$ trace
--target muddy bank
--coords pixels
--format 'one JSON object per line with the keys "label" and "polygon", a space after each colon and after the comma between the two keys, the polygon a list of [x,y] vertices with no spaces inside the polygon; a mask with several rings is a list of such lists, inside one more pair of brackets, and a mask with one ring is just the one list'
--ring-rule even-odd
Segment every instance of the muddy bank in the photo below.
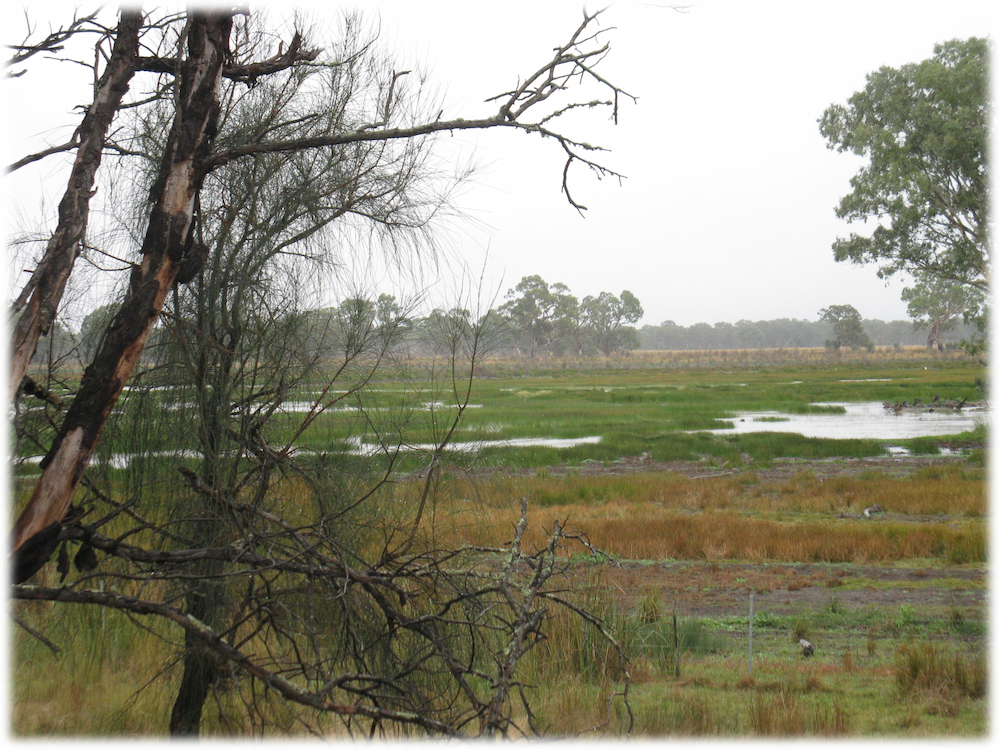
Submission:
{"label": "muddy bank", "polygon": [[849,610],[868,607],[884,608],[887,614],[898,613],[904,604],[918,613],[930,614],[929,608],[960,608],[972,619],[984,618],[987,597],[986,566],[951,566],[939,568],[839,564],[775,563],[760,564],[717,562],[664,561],[648,563],[629,562],[578,567],[573,570],[573,577],[592,577],[599,574],[600,582],[618,591],[626,606],[635,606],[638,599],[652,596],[665,611],[688,617],[746,616],[750,594],[754,594],[755,609],[779,615],[805,613],[829,605],[832,600]]}

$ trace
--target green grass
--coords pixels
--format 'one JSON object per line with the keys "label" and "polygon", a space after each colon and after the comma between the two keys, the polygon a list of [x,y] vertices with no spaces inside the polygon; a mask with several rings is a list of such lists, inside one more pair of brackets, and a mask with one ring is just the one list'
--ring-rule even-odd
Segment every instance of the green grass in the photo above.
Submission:
{"label": "green grass", "polygon": [[[441,490],[477,500],[462,510],[471,527],[496,514],[509,533],[511,499],[527,495],[538,512],[533,527],[567,516],[620,559],[629,555],[612,547],[652,534],[656,521],[691,541],[699,531],[712,541],[753,529],[753,565],[784,573],[784,558],[762,546],[765,532],[804,544],[853,530],[861,510],[876,500],[906,519],[865,525],[864,534],[886,540],[876,564],[907,570],[945,571],[986,564],[985,506],[975,493],[984,483],[985,426],[961,435],[903,441],[912,452],[932,455],[943,447],[971,450],[970,460],[958,466],[930,467],[903,479],[875,472],[851,478],[821,478],[806,472],[781,483],[765,482],[753,470],[781,458],[844,459],[885,455],[883,441],[812,439],[789,433],[709,434],[737,412],[836,413],[839,407],[816,407],[815,403],[976,397],[973,384],[983,369],[973,360],[911,355],[896,357],[850,357],[763,366],[752,357],[714,362],[710,357],[639,358],[613,363],[488,363],[474,385],[472,404],[455,440],[531,437],[568,438],[601,435],[601,443],[570,448],[492,448],[475,457],[455,456],[453,473],[443,478]],[[747,680],[747,611],[678,620],[681,679],[676,679],[670,602],[654,593],[570,586],[613,625],[633,659],[631,694],[639,736],[977,737],[985,733],[988,714],[981,689],[987,628],[983,607],[940,602],[918,607],[851,606],[846,593],[864,589],[959,592],[981,587],[958,576],[874,580],[838,552],[826,583],[819,577],[805,584],[825,593],[818,605],[793,610],[762,606],[754,617],[755,675]],[[162,735],[177,676],[175,647],[159,642],[112,612],[14,604],[64,650],[60,658],[12,625],[13,730],[18,735]],[[599,691],[622,677],[610,653],[591,633],[554,619],[552,637],[525,663],[523,676],[537,699],[538,724],[557,732],[595,727],[608,716]],[[195,447],[179,412],[167,410],[169,391],[133,394],[119,407],[123,416],[103,435],[102,454]],[[431,442],[451,412],[421,409],[423,401],[449,401],[440,391],[391,380],[379,383],[370,403],[371,422],[412,442]],[[574,468],[646,455],[656,461],[698,460],[741,473],[702,482],[675,475],[573,476]],[[297,444],[316,450],[340,450],[351,433],[371,439],[371,425],[354,412],[326,414]],[[108,480],[126,498],[129,488],[150,481],[177,489],[176,458],[108,473]],[[461,484],[461,468],[537,468],[532,477],[493,475],[478,492]],[[914,557],[892,552],[907,534],[918,532],[939,539]],[[704,599],[753,589],[741,570],[739,580],[707,584]],[[266,437],[271,446],[288,439],[301,415],[276,418]],[[725,552],[698,552],[692,565],[714,560],[749,561],[744,546]],[[796,643],[803,635],[817,645],[816,658],[805,662]],[[403,471],[426,466],[426,456],[405,456]],[[625,722],[620,700],[611,706],[615,730]],[[306,471],[324,471],[321,461],[306,458]],[[31,481],[22,476],[15,484],[20,498]],[[226,728],[209,716],[209,730],[221,734]],[[307,400],[309,388],[303,387],[288,400]],[[568,464],[564,479],[547,469]],[[934,651],[905,644],[933,641]]]}
{"label": "green grass", "polygon": [[[726,426],[736,412],[773,411],[788,414],[837,414],[843,407],[815,405],[821,402],[931,400],[936,393],[943,398],[978,398],[974,383],[983,370],[976,359],[937,358],[924,354],[815,363],[808,361],[764,367],[703,366],[695,368],[657,365],[654,352],[624,362],[552,363],[487,363],[481,370],[495,374],[474,381],[472,403],[454,440],[601,437],[600,444],[561,449],[538,447],[489,448],[479,457],[483,463],[508,467],[530,467],[612,460],[646,453],[655,460],[696,460],[708,457],[732,465],[745,456],[764,462],[779,458],[865,457],[884,455],[885,441],[859,440],[820,440],[782,433],[715,435],[699,432]],[[373,424],[391,440],[397,436],[409,443],[429,443],[438,439],[450,423],[453,398],[447,390],[421,377],[422,363],[416,362],[416,381],[380,380],[364,398],[368,417],[356,411],[335,411],[321,417],[310,431],[295,441],[301,447],[318,451],[341,450],[349,435],[374,443]],[[100,455],[197,448],[196,435],[183,429],[184,411],[165,408],[180,392],[168,390],[130,391],[117,409],[122,417],[109,425],[102,437]],[[974,451],[986,444],[984,426],[969,433],[945,438],[919,438],[901,443],[915,453],[934,454],[943,446]],[[302,415],[290,414],[274,418],[265,432],[269,445],[280,445],[290,438]],[[287,401],[312,401],[321,382],[301,386],[289,395]],[[435,400],[449,405],[431,412],[424,405]],[[26,442],[19,447],[22,455],[39,452]]]}

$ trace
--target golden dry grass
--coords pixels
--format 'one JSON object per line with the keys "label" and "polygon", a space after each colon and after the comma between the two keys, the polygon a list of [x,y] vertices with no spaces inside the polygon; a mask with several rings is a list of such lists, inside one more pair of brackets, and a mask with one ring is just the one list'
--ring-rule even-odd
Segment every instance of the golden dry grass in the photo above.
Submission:
{"label": "golden dry grass", "polygon": [[[982,562],[985,558],[986,488],[978,472],[956,468],[910,479],[851,477],[818,478],[808,473],[780,482],[760,482],[752,475],[696,480],[673,474],[641,474],[624,477],[506,478],[458,481],[440,507],[438,517],[452,516],[450,538],[461,542],[500,545],[509,537],[520,496],[530,499],[529,542],[538,543],[556,520],[568,520],[570,528],[585,529],[593,544],[608,553],[628,559],[735,559],[751,561],[807,562],[814,561],[867,563],[916,558],[938,558],[954,562]],[[878,503],[888,512],[874,520],[863,519],[862,510]]]}

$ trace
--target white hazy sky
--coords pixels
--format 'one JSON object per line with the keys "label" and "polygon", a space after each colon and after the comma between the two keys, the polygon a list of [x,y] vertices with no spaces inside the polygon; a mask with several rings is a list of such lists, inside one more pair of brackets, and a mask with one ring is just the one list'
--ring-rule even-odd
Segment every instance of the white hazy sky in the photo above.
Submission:
{"label": "white hazy sky", "polygon": [[[609,148],[603,162],[628,179],[598,181],[580,167],[572,174],[573,197],[590,208],[583,219],[559,194],[563,160],[558,145],[516,133],[486,132],[457,135],[458,143],[473,147],[483,170],[459,200],[471,221],[449,223],[443,235],[452,254],[479,270],[485,261],[487,284],[504,291],[532,273],[566,285],[579,297],[628,289],[640,299],[646,312],[642,324],[761,320],[785,317],[815,320],[820,307],[852,303],[866,318],[905,319],[901,280],[878,280],[874,268],[834,263],[830,244],[850,228],[833,215],[861,161],[827,149],[816,124],[825,108],[864,87],[866,74],[884,65],[897,66],[931,57],[935,42],[992,34],[998,14],[986,0],[789,2],[700,0],[679,14],[660,3],[618,0],[601,16],[613,49],[601,67],[604,76],[639,98],[638,104],[623,102],[618,126],[610,126],[598,111],[589,122],[567,125],[567,134]],[[309,17],[333,16],[352,4],[381,17],[382,35],[407,62],[421,60],[444,95],[445,117],[477,117],[496,109],[482,100],[512,87],[518,75],[536,70],[580,23],[580,0],[507,0],[495,3],[378,0],[374,2],[306,4]],[[54,96],[73,74],[64,67],[48,75],[39,66],[22,79],[4,82],[7,162],[48,142],[64,141],[79,119],[69,106],[86,101],[86,90],[68,98]],[[7,205],[33,211],[41,185],[65,186],[63,166],[45,164],[6,177]],[[14,4],[4,4],[4,42],[20,42],[23,23]],[[55,19],[72,6],[53,3],[45,6],[45,18]],[[47,101],[50,105],[40,120],[27,115]],[[271,5],[272,16],[297,4]]]}

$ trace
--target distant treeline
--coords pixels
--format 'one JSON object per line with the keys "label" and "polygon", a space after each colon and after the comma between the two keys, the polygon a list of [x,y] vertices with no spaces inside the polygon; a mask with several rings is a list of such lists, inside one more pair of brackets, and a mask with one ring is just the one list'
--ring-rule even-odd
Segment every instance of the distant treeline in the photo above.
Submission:
{"label": "distant treeline", "polygon": [[[656,326],[644,325],[638,331],[641,350],[707,350],[824,347],[834,336],[833,325],[826,321],[813,321],[794,319],[779,319],[766,321],[752,321],[742,320],[736,323],[719,322],[714,325],[699,323],[685,327],[668,320]],[[927,345],[927,329],[915,330],[912,321],[900,320],[888,322],[867,318],[862,324],[876,346],[909,345]],[[945,335],[946,342],[955,343],[971,338],[976,330],[973,326],[959,325]]]}
{"label": "distant treeline", "polygon": [[[788,319],[693,324],[687,328],[668,320],[657,326],[646,325],[638,329],[626,323],[634,322],[643,314],[639,302],[626,290],[618,297],[606,292],[579,302],[558,284],[553,294],[539,277],[528,277],[508,297],[508,301],[492,313],[483,327],[492,354],[533,357],[610,355],[635,350],[660,351],[707,351],[831,347],[836,337],[833,323],[825,320],[813,321]],[[290,338],[301,338],[300,352],[316,355],[341,351],[346,343],[382,330],[392,332],[393,348],[417,354],[430,354],[444,347],[456,332],[469,329],[477,322],[467,309],[435,310],[425,317],[406,314],[391,295],[382,295],[376,300],[352,298],[335,307],[303,311],[271,321]],[[33,360],[37,364],[83,355],[82,362],[95,351],[105,327],[117,306],[105,305],[89,314],[76,334],[57,321]],[[862,320],[864,332],[875,346],[927,345],[927,328],[915,329],[912,321]],[[154,330],[147,348],[147,359],[156,360],[170,338],[168,330],[161,325]],[[972,325],[959,325],[941,336],[949,347],[972,338],[977,331]]]}

